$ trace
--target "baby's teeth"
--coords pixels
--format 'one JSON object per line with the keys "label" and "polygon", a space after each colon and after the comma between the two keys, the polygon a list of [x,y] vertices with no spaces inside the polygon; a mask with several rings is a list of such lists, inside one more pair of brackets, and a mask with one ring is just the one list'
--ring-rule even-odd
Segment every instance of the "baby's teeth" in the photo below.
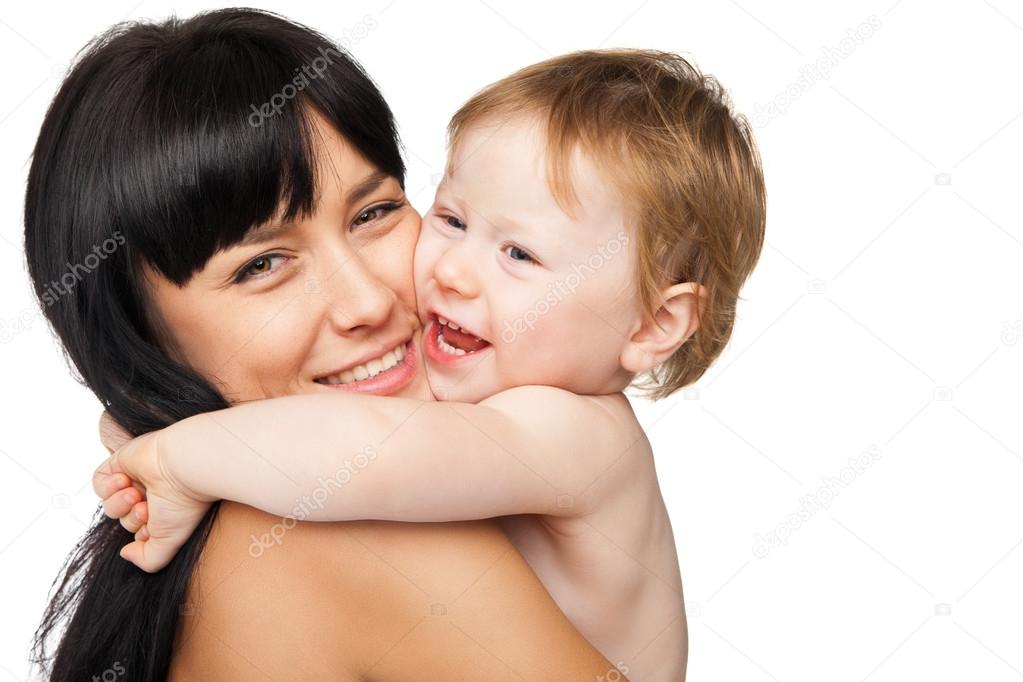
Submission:
{"label": "baby's teeth", "polygon": [[455,330],[459,330],[460,326],[454,323],[449,321],[448,324],[449,327]]}
{"label": "baby's teeth", "polygon": [[462,349],[454,347],[449,344],[442,338],[438,337],[438,345],[445,353],[458,356],[465,355],[466,351]]}
{"label": "baby's teeth", "polygon": [[438,317],[438,320],[441,325],[447,325],[448,323],[449,322],[445,319],[441,317]]}
{"label": "baby's teeth", "polygon": [[347,370],[340,374],[340,383],[345,384],[355,381],[355,377],[353,371]]}
{"label": "baby's teeth", "polygon": [[356,380],[363,380],[369,377],[369,374],[365,366],[360,365],[354,368],[353,371]]}
{"label": "baby's teeth", "polygon": [[379,359],[375,359],[368,362],[366,366],[370,377],[374,376],[380,373],[383,369],[382,363]]}
{"label": "baby's teeth", "polygon": [[405,346],[401,344],[394,352],[399,362],[404,358],[406,353]]}

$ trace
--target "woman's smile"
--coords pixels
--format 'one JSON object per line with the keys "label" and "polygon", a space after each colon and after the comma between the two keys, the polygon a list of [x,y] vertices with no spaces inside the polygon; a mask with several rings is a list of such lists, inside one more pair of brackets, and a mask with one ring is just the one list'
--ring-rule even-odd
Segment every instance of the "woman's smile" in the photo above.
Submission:
{"label": "woman's smile", "polygon": [[339,390],[387,395],[400,391],[414,379],[418,370],[419,362],[417,348],[419,339],[414,335],[381,354],[377,352],[371,359],[361,362],[349,364],[343,368],[315,378],[314,382],[329,390]]}
{"label": "woman's smile", "polygon": [[[422,219],[407,202],[399,178],[381,172],[317,113],[310,114],[317,131],[317,176],[322,179],[315,212],[286,221],[282,213],[251,231],[263,256],[251,253],[253,245],[239,242],[219,251],[182,287],[148,269],[146,274],[161,338],[195,369],[213,378],[232,403],[307,392],[344,391],[429,399],[431,395],[420,356],[421,325],[416,315],[414,283],[410,266]],[[274,254],[288,254],[281,265],[269,264],[268,272],[235,281],[231,274],[271,259]]]}

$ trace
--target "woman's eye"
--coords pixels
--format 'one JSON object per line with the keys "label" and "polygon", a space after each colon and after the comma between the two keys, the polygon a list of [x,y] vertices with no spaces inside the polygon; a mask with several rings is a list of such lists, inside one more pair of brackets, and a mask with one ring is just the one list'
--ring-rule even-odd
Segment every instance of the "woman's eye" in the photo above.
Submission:
{"label": "woman's eye", "polygon": [[445,221],[448,225],[457,229],[466,229],[467,226],[461,221],[453,216],[449,216],[445,218]]}
{"label": "woman's eye", "polygon": [[375,221],[398,209],[403,203],[392,203],[381,204],[367,209],[358,215],[353,223],[353,227],[361,226]]}
{"label": "woman's eye", "polygon": [[355,223],[357,225],[363,224],[371,221],[376,218],[378,213],[378,209],[375,208],[365,211],[356,218]]}
{"label": "woman's eye", "polygon": [[354,223],[356,226],[371,222],[379,217],[382,212],[381,207],[374,207],[363,212],[357,217]]}
{"label": "woman's eye", "polygon": [[239,273],[235,281],[240,282],[250,279],[263,277],[273,272],[272,264],[275,259],[285,259],[285,256],[278,254],[270,254],[258,257],[247,264]]}
{"label": "woman's eye", "polygon": [[534,258],[529,253],[514,245],[509,245],[504,248],[506,248],[506,252],[511,259],[514,260],[524,262],[536,262]]}

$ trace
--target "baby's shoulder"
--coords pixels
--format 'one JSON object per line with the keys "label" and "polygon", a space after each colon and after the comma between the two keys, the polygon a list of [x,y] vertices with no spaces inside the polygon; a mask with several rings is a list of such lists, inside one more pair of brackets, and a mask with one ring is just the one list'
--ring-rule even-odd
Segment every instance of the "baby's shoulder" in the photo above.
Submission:
{"label": "baby's shoulder", "polygon": [[543,448],[554,449],[554,456],[563,458],[566,451],[579,453],[588,471],[594,468],[599,469],[616,461],[623,467],[638,469],[648,464],[652,457],[650,444],[626,396],[621,393],[602,395],[581,395],[562,389],[543,386],[523,386],[505,391],[488,400],[489,404],[502,412],[517,423],[526,425],[530,433],[540,440]]}
{"label": "baby's shoulder", "polygon": [[533,412],[549,414],[553,417],[593,418],[600,419],[610,416],[625,423],[638,423],[628,399],[621,393],[602,395],[584,395],[560,388],[540,385],[526,385],[507,389],[488,398],[480,403],[493,407],[513,407]]}

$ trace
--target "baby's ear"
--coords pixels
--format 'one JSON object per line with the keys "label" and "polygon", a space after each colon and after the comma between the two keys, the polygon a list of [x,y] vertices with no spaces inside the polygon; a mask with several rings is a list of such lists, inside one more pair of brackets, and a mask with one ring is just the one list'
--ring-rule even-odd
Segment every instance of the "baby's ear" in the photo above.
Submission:
{"label": "baby's ear", "polygon": [[697,329],[699,325],[697,298],[702,298],[701,305],[706,305],[706,289],[697,283],[689,282],[672,285],[661,291],[661,303],[654,315],[654,320],[642,319],[633,327],[620,357],[622,368],[631,373],[639,374],[647,371],[668,359]]}

